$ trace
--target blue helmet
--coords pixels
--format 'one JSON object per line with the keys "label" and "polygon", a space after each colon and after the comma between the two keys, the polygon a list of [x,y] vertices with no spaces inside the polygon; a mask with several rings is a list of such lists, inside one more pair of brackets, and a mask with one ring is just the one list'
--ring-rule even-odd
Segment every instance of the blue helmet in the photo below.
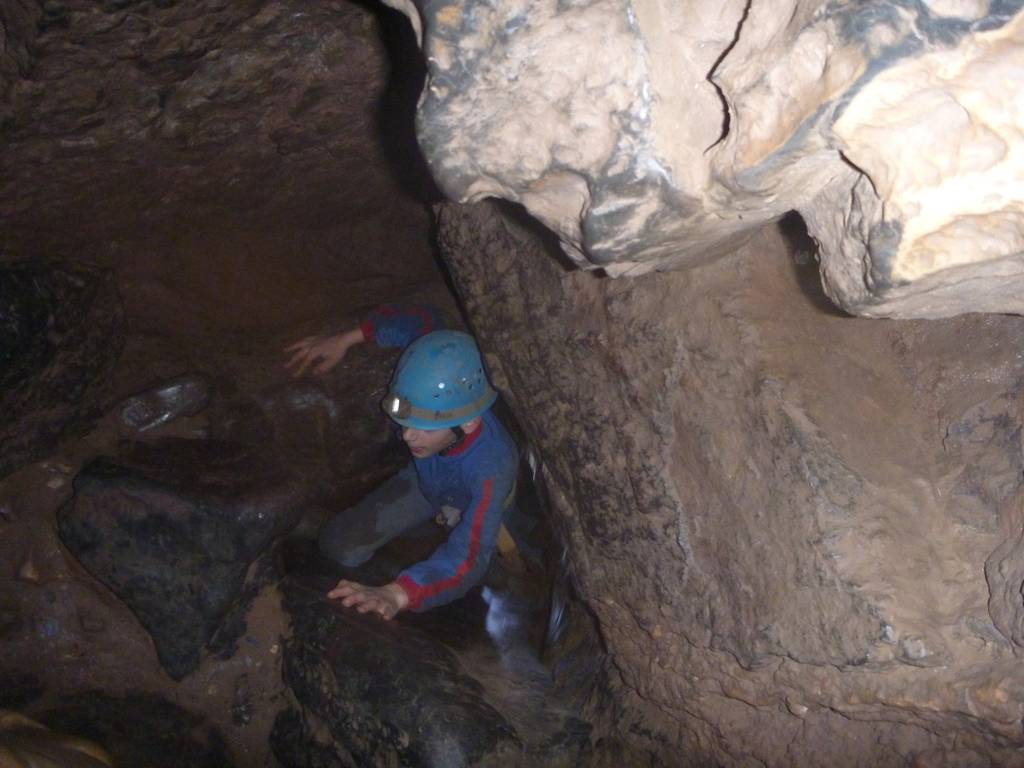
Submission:
{"label": "blue helmet", "polygon": [[388,395],[382,403],[383,410],[396,422],[407,427],[430,430],[449,428],[466,422],[484,413],[498,398],[487,379],[476,343],[470,335],[456,331],[443,330],[426,334],[409,345],[399,359]]}

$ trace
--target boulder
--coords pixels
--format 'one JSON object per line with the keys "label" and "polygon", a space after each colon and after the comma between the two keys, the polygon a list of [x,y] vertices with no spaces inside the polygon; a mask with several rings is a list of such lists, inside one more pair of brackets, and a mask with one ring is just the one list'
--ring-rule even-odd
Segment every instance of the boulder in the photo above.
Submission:
{"label": "boulder", "polygon": [[[296,574],[285,583],[285,606],[291,614],[293,633],[284,650],[284,675],[296,704],[278,716],[271,739],[277,758],[289,768],[332,768],[354,764],[372,766],[408,765],[438,768],[480,766],[537,766],[561,768],[586,764],[592,754],[591,725],[578,715],[577,703],[553,686],[551,673],[541,665],[526,636],[534,636],[531,609],[505,589],[490,590],[485,601],[477,592],[422,615],[403,614],[391,623],[344,608],[324,595],[335,580]],[[600,653],[566,647],[563,663],[575,670],[602,660]]]}
{"label": "boulder", "polygon": [[99,410],[99,386],[118,358],[124,342],[124,315],[113,274],[95,270],[61,266],[30,260],[0,267],[0,414],[0,477],[47,453],[67,430],[85,425]]}
{"label": "boulder", "polygon": [[87,464],[74,480],[74,495],[58,513],[60,538],[91,573],[127,603],[152,636],[161,662],[170,675],[179,680],[197,667],[202,652],[241,597],[248,569],[276,538],[287,532],[296,521],[304,499],[304,487],[271,461],[239,445],[212,441],[168,439],[148,444],[137,444],[117,458],[99,458]]}
{"label": "boulder", "polygon": [[440,240],[493,376],[536,448],[556,527],[564,536],[574,582],[598,621],[619,682],[608,717],[628,745],[655,764],[674,764],[682,750],[697,764],[799,766],[1014,764],[1021,738],[1024,681],[1017,658],[1024,649],[1022,511],[1024,507],[1024,353],[1024,317],[972,315],[937,321],[884,321],[849,317],[829,305],[807,260],[801,266],[779,233],[771,232],[727,259],[695,269],[617,281],[562,269],[549,241],[498,204],[442,208]]}
{"label": "boulder", "polygon": [[483,764],[502,764],[521,749],[520,738],[505,718],[486,702],[480,683],[463,672],[453,652],[438,641],[400,621],[385,623],[379,617],[358,614],[324,598],[332,580],[312,581],[294,579],[285,591],[286,607],[292,615],[293,637],[285,644],[284,677],[307,717],[302,719],[294,714],[279,716],[272,739],[279,758],[288,765],[308,764],[307,750],[322,753],[327,744],[314,740],[312,722],[322,723],[337,742],[333,765],[346,765],[350,759],[361,765],[473,766]]}
{"label": "boulder", "polygon": [[497,196],[520,204],[558,235],[564,252],[579,266],[617,276],[696,265],[727,254],[759,228],[796,208],[820,245],[822,279],[831,298],[850,313],[879,316],[940,317],[971,311],[1024,312],[1024,195],[1019,180],[1024,11],[1020,2],[793,1],[670,3],[617,0],[563,3],[552,0],[482,0],[465,4],[392,1],[421,31],[429,77],[418,110],[418,133],[431,169],[449,198],[466,203]]}

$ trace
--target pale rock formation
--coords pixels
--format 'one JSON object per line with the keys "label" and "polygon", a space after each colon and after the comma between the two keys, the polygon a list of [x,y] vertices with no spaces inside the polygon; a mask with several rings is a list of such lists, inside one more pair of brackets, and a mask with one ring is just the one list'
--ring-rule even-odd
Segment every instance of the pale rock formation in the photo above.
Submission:
{"label": "pale rock formation", "polygon": [[620,276],[701,263],[731,250],[754,230],[795,208],[803,214],[819,246],[823,281],[830,298],[854,314],[933,318],[971,311],[1024,311],[1024,163],[1019,138],[1024,121],[1024,16],[1020,0],[840,2],[666,3],[655,0],[506,0],[462,3],[428,0],[415,11],[409,3],[394,3],[421,27],[430,76],[419,107],[418,134],[434,174],[449,197],[466,203],[493,196],[521,203],[559,236],[564,250],[577,265]]}

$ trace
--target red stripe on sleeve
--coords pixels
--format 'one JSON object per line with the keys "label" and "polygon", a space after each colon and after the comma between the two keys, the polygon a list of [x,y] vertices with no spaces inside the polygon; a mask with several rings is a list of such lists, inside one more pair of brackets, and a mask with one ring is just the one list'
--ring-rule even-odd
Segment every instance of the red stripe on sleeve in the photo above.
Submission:
{"label": "red stripe on sleeve", "polygon": [[375,342],[376,340],[374,322],[369,319],[360,324],[360,328],[363,334],[365,341],[370,342]]}
{"label": "red stripe on sleeve", "polygon": [[479,554],[481,533],[484,520],[491,501],[493,490],[493,481],[489,478],[483,482],[483,496],[474,513],[470,545],[466,559],[459,565],[453,576],[431,584],[419,585],[406,576],[400,577],[397,582],[409,596],[409,609],[414,610],[419,607],[423,601],[444,591],[458,586],[475,565]]}

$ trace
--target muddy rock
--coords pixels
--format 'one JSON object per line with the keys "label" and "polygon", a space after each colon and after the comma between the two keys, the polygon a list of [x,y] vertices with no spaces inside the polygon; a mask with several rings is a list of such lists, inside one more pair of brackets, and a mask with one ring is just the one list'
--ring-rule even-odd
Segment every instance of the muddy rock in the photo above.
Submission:
{"label": "muddy rock", "polygon": [[112,274],[81,268],[58,266],[40,262],[21,262],[0,268],[0,414],[0,477],[53,449],[60,436],[73,427],[85,425],[99,411],[98,386],[117,359],[124,342],[124,312]]}
{"label": "muddy rock", "polygon": [[[283,462],[308,476],[320,478],[327,486],[341,487],[357,479],[354,475],[382,470],[385,475],[396,470],[408,460],[408,453],[402,444],[397,431],[380,409],[397,359],[397,351],[377,349],[368,345],[351,353],[339,368],[326,377],[289,378],[264,389],[255,395],[254,401]],[[374,485],[363,482],[363,493]]]}
{"label": "muddy rock", "polygon": [[502,765],[518,752],[522,743],[510,724],[483,698],[480,684],[461,670],[450,648],[400,621],[386,623],[374,616],[361,615],[331,603],[324,597],[328,584],[295,581],[286,590],[286,605],[291,614],[294,633],[284,650],[284,676],[300,705],[303,718],[290,715],[279,717],[274,732],[275,753],[287,765],[310,765],[308,757],[290,752],[307,743],[320,754],[329,745],[295,737],[295,727],[314,733],[318,722],[338,743],[332,764],[346,765],[348,760],[367,765],[403,764],[441,766]]}
{"label": "muddy rock", "polygon": [[1024,571],[1020,533],[1024,494],[1021,399],[1024,394],[1024,318],[973,315],[944,321],[891,322],[851,318],[829,305],[809,264],[799,265],[781,235],[771,230],[724,262],[689,271],[618,281],[563,270],[551,238],[499,204],[443,207],[439,235],[495,380],[536,447],[557,527],[564,535],[573,582],[596,616],[621,685],[613,717],[625,738],[661,764],[674,764],[680,748],[698,763],[815,765],[901,765],[918,754],[1009,764],[1022,737],[1019,654],[1024,638],[1020,593]]}
{"label": "muddy rock", "polygon": [[201,1],[187,4],[147,0],[96,4],[15,2],[0,6],[0,144],[0,248],[7,258],[47,253],[69,261],[87,257],[118,270],[127,308],[138,326],[206,335],[212,327],[277,327],[381,299],[389,285],[437,279],[425,239],[430,217],[416,196],[434,194],[423,161],[416,152],[410,116],[419,89],[414,76],[406,87],[389,83],[389,47],[406,46],[400,65],[423,69],[405,21],[383,7],[340,2],[311,5],[300,0]]}
{"label": "muddy rock", "polygon": [[239,446],[215,442],[169,439],[151,444],[138,444],[117,459],[95,459],[75,478],[73,498],[59,511],[60,538],[87,569],[127,603],[153,637],[161,662],[172,677],[179,679],[196,668],[201,652],[240,597],[250,566],[268,546],[293,526],[304,501],[304,488],[272,462]]}
{"label": "muddy rock", "polygon": [[[494,565],[486,581],[490,586],[423,614],[403,614],[391,623],[357,613],[323,597],[335,579],[297,572],[286,581],[285,605],[292,619],[293,637],[285,646],[284,675],[294,697],[293,706],[278,716],[273,735],[274,752],[286,766],[385,765],[467,766],[565,768],[593,764],[596,735],[584,712],[585,692],[603,685],[602,667],[605,661],[593,625],[575,618],[563,622],[564,637],[547,642],[548,665],[541,661],[540,639],[548,617],[546,591],[523,575],[498,577],[502,565]],[[415,542],[407,538],[390,544],[351,577],[369,584],[387,582],[389,563],[411,560]]]}

